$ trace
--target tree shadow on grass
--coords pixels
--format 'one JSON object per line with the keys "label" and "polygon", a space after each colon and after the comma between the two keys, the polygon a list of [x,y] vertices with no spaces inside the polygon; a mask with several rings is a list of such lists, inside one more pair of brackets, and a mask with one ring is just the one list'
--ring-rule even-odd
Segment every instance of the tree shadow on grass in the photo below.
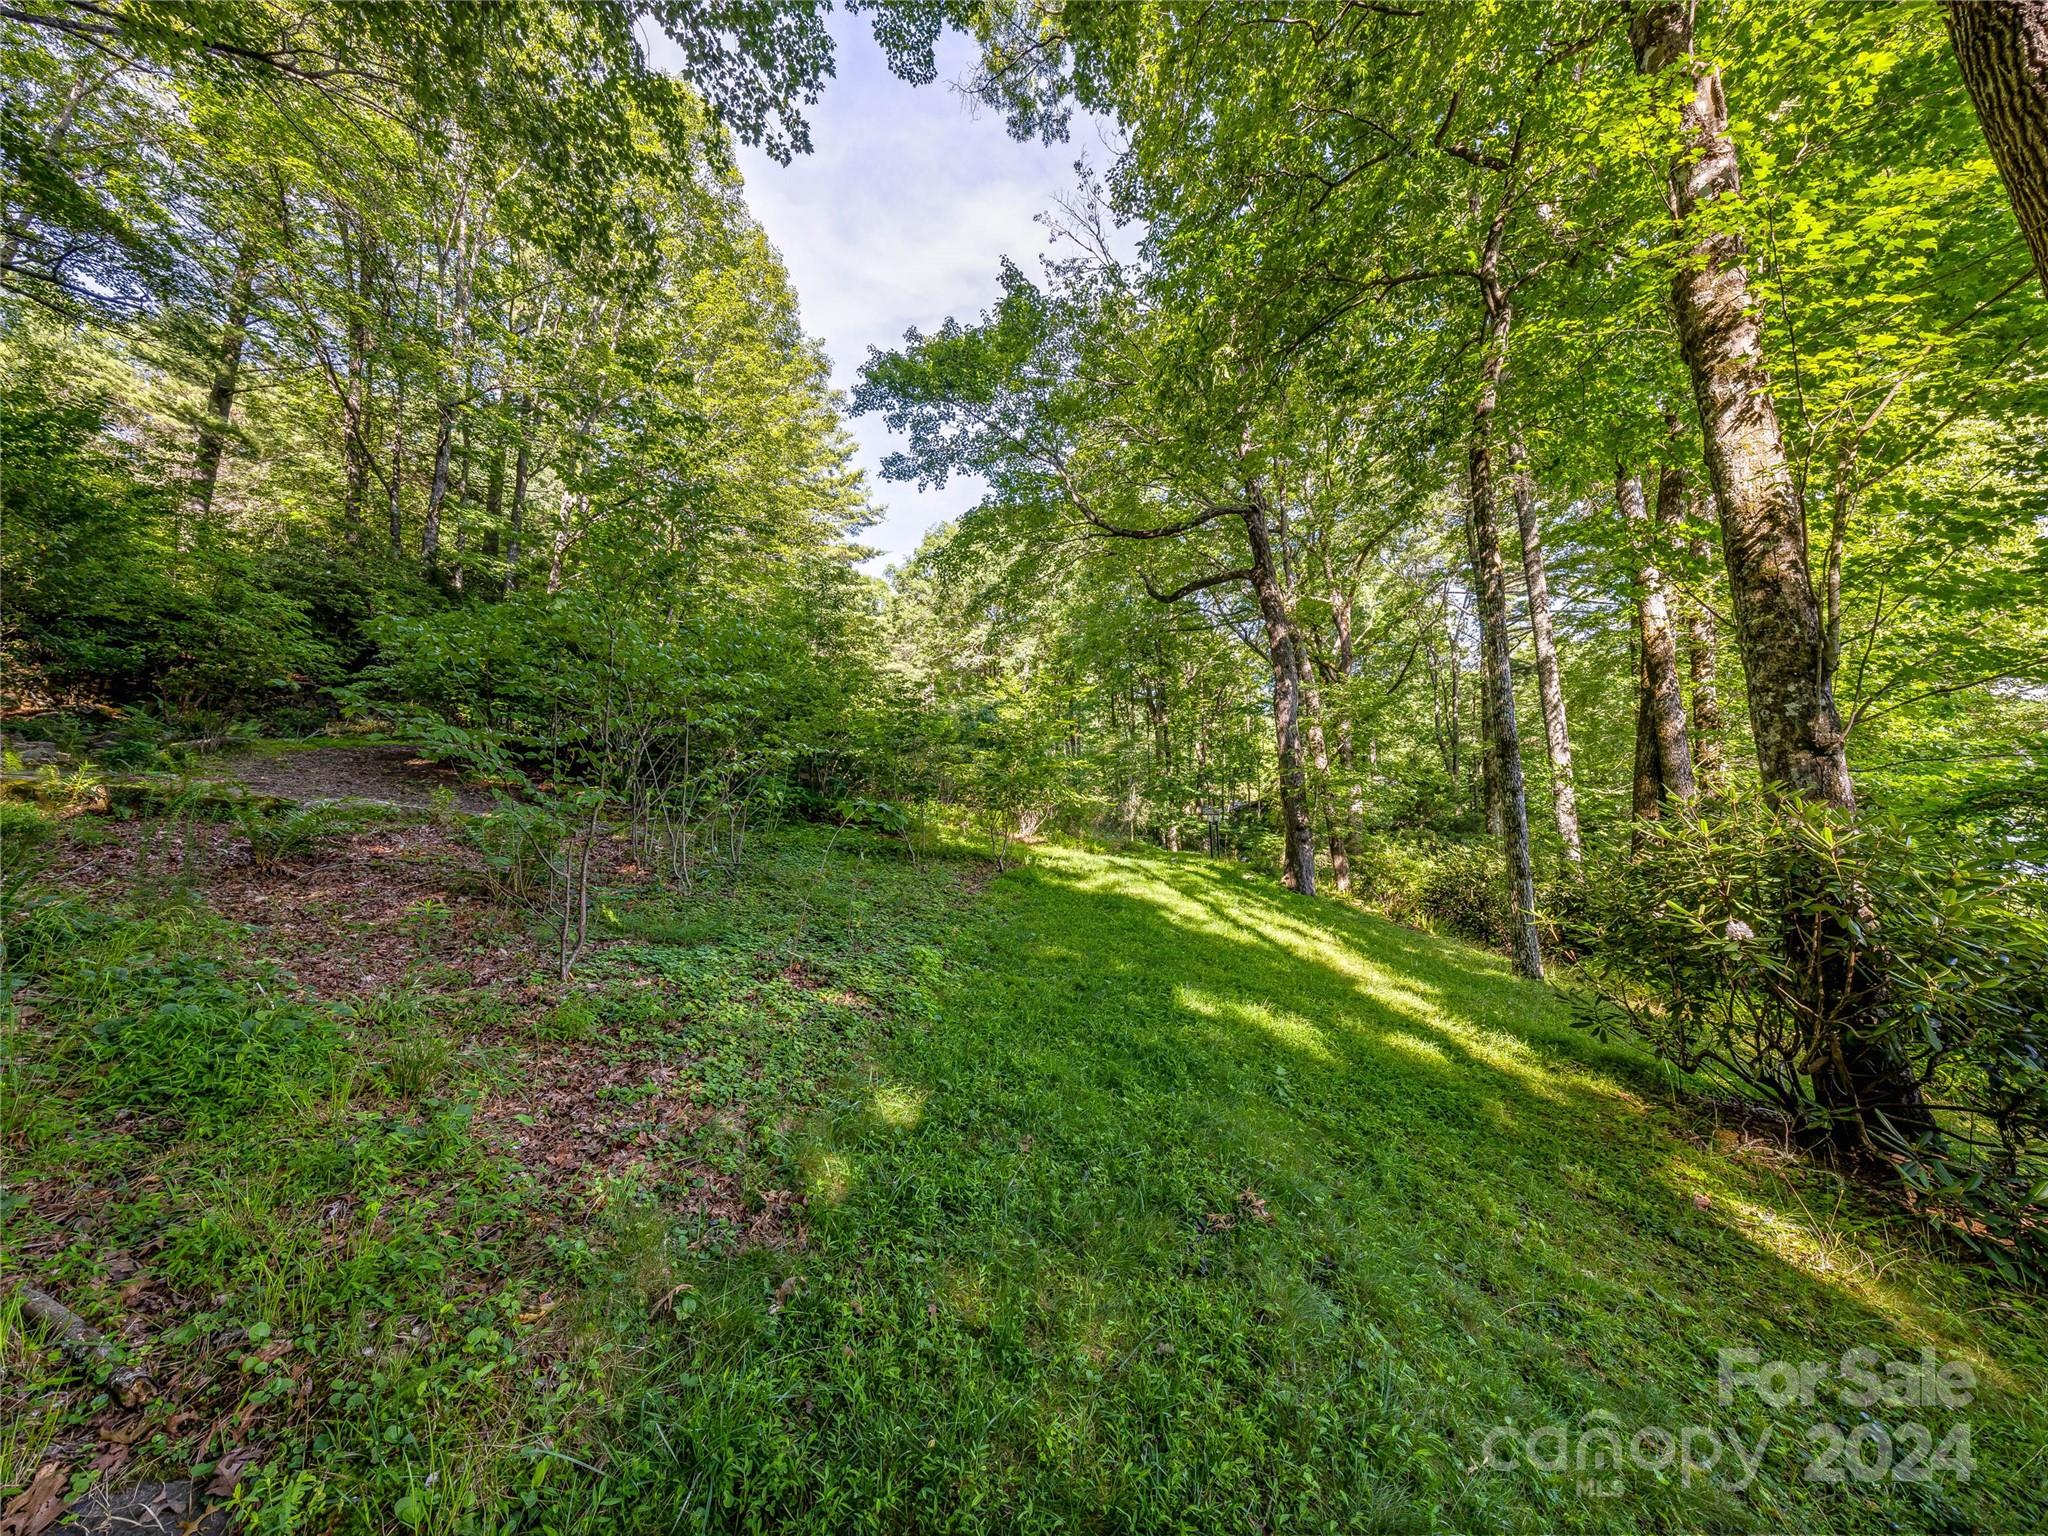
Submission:
{"label": "tree shadow on grass", "polygon": [[[885,1464],[908,1490],[973,1488],[1008,1525],[1066,1526],[1247,1528],[1283,1502],[1303,1528],[1413,1528],[1425,1506],[1456,1528],[1833,1528],[2036,1525],[2041,1492],[2023,1466],[2048,1438],[2026,1391],[2043,1383],[2040,1319],[1992,1311],[1977,1281],[1926,1257],[1894,1226],[1840,1227],[1829,1240],[1864,1255],[1854,1286],[1774,1228],[1815,1224],[1795,1181],[1687,1145],[1637,1090],[1657,1070],[1572,1031],[1556,998],[1477,952],[1236,878],[1228,867],[1169,857],[1077,855],[1050,848],[994,887],[956,939],[936,1020],[907,1030],[806,1153],[814,1182],[817,1309],[732,1357],[790,1399],[863,1403],[862,1411],[809,1430],[821,1478],[844,1490]],[[1907,1355],[1921,1342],[1980,1358],[2010,1381],[1981,1404],[1980,1437],[1998,1453],[1970,1484],[1808,1484],[1793,1453],[1817,1411],[1720,1400],[1717,1351],[1755,1347],[1764,1359],[1829,1360],[1855,1344]],[[1616,1503],[1588,1505],[1572,1476],[1485,1468],[1485,1435],[1499,1424],[1580,1426],[1599,1414],[1629,1428],[1731,1423],[1779,1431],[1786,1454],[1747,1492],[1645,1475]]]}

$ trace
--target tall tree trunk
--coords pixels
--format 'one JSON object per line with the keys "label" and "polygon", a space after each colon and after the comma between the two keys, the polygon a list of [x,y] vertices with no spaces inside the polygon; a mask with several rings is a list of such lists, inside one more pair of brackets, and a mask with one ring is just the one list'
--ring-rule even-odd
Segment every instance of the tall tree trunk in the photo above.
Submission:
{"label": "tall tree trunk", "polygon": [[394,371],[393,435],[388,486],[388,534],[391,553],[395,560],[404,557],[402,497],[405,444],[404,402],[405,392],[403,375]]}
{"label": "tall tree trunk", "polygon": [[1321,691],[1316,679],[1317,669],[1312,664],[1303,671],[1304,696],[1309,749],[1314,771],[1314,790],[1323,825],[1324,837],[1333,858],[1332,880],[1335,888],[1342,893],[1349,890],[1348,860],[1344,855],[1330,779],[1330,754],[1323,716]]}
{"label": "tall tree trunk", "polygon": [[455,556],[449,577],[450,590],[460,593],[464,588],[466,577],[467,526],[472,519],[472,448],[469,422],[465,419],[461,428],[460,473],[454,502],[456,517],[453,541]]}
{"label": "tall tree trunk", "polygon": [[505,437],[504,424],[494,416],[491,425],[491,466],[484,476],[484,520],[495,529],[505,517]]}
{"label": "tall tree trunk", "polygon": [[1265,627],[1273,676],[1276,740],[1286,865],[1282,882],[1307,896],[1315,893],[1315,848],[1302,729],[1303,668],[1299,645],[1277,570],[1265,509],[1255,499],[1244,517],[1251,554],[1251,581]]}
{"label": "tall tree trunk", "polygon": [[369,389],[370,341],[366,310],[370,300],[370,244],[367,235],[357,236],[352,215],[346,205],[336,204],[335,215],[342,267],[349,294],[346,304],[344,378],[341,399],[343,414],[343,448],[345,481],[343,511],[351,540],[361,538],[371,475],[365,416]]}
{"label": "tall tree trunk", "polygon": [[[1344,782],[1345,813],[1341,832],[1333,826],[1331,843],[1334,882],[1341,893],[1351,891],[1351,861],[1361,847],[1364,810],[1362,781],[1358,775],[1351,718],[1347,710],[1338,721],[1336,757]],[[1353,598],[1348,591],[1338,591],[1331,601],[1337,643],[1333,675],[1328,681],[1333,686],[1350,679],[1355,661],[1353,638]]]}
{"label": "tall tree trunk", "polygon": [[2048,290],[2048,0],[1944,0],[1945,18],[1960,71],[2004,183],[2045,294]]}
{"label": "tall tree trunk", "polygon": [[210,511],[236,399],[238,379],[245,349],[248,319],[254,292],[255,262],[253,247],[245,241],[236,254],[228,307],[215,356],[205,417],[199,434],[193,477],[192,503],[202,517]]}
{"label": "tall tree trunk", "polygon": [[[1715,204],[1740,196],[1740,178],[1719,72],[1694,53],[1691,4],[1659,1],[1633,13],[1630,30],[1637,71],[1649,75],[1681,62],[1693,86],[1680,108],[1681,146],[1669,173],[1669,201],[1682,246],[1673,285],[1674,312],[1703,427],[1705,458],[1718,505],[1753,734],[1767,797],[1795,797],[1847,812],[1856,804],[1829,674],[1824,630],[1810,575],[1804,514],[1793,490],[1762,355],[1760,328],[1748,287],[1742,236],[1713,214]],[[1816,870],[1793,894],[1784,925],[1793,973],[1811,977],[1807,1007],[1831,1022],[1804,1065],[1834,1145],[1853,1153],[1872,1141],[1871,1116],[1880,1116],[1908,1134],[1931,1124],[1908,1067],[1873,1028],[1870,967],[1850,963],[1857,950],[1839,919],[1815,923],[1800,909],[1823,899],[1824,872]]]}
{"label": "tall tree trunk", "polygon": [[[1648,546],[1651,533],[1641,480],[1633,474],[1617,470],[1616,501],[1639,549],[1636,594],[1640,654],[1639,683],[1643,696],[1638,713],[1639,735],[1647,727],[1655,760],[1658,795],[1690,803],[1697,794],[1683,708],[1683,689],[1679,671],[1676,635],[1670,615],[1670,599],[1663,577]],[[1668,504],[1683,498],[1683,475],[1672,467],[1660,474],[1658,497],[1660,516]],[[1645,819],[1655,819],[1654,805]],[[1638,804],[1637,814],[1642,817],[1645,808]]]}
{"label": "tall tree trunk", "polygon": [[1498,746],[1493,729],[1496,716],[1493,674],[1487,653],[1486,630],[1478,612],[1477,577],[1479,562],[1476,520],[1468,515],[1465,526],[1468,566],[1473,576],[1475,623],[1478,627],[1478,672],[1479,694],[1477,701],[1477,779],[1484,834],[1495,839],[1505,838],[1507,822],[1499,766]]}
{"label": "tall tree trunk", "polygon": [[1567,860],[1576,868],[1582,863],[1582,845],[1578,819],[1570,742],[1558,659],[1556,650],[1539,521],[1521,445],[1512,445],[1512,487],[1520,535],[1530,625],[1551,777],[1555,820]]}
{"label": "tall tree trunk", "polygon": [[[54,159],[70,135],[77,108],[95,82],[91,59],[78,63],[67,90],[64,103],[45,136],[42,151],[45,158]],[[18,206],[10,203],[0,208],[0,225],[4,225],[4,234],[0,234],[0,274],[14,272],[23,242],[22,238],[31,210],[26,204]]]}
{"label": "tall tree trunk", "polygon": [[1641,853],[1647,823],[1660,817],[1664,789],[1657,743],[1654,699],[1644,663],[1644,654],[1639,635],[1631,645],[1636,681],[1636,698],[1631,810],[1631,847],[1633,852]]}
{"label": "tall tree trunk", "polygon": [[561,591],[566,575],[566,556],[579,533],[590,500],[587,495],[573,492],[564,488],[558,510],[558,521],[551,544],[548,574],[544,590],[551,596]]}
{"label": "tall tree trunk", "polygon": [[518,406],[516,428],[518,440],[515,454],[506,551],[505,594],[509,597],[517,585],[522,548],[521,544],[530,470],[530,450],[528,436],[530,409],[530,397],[522,395]]}
{"label": "tall tree trunk", "polygon": [[422,561],[431,574],[438,560],[442,511],[449,487],[449,474],[458,404],[457,391],[469,393],[468,335],[473,259],[467,188],[459,194],[453,225],[451,250],[444,252],[444,263],[452,255],[454,280],[450,326],[450,356],[443,370],[437,401],[437,439],[423,530]]}
{"label": "tall tree trunk", "polygon": [[1486,351],[1479,398],[1475,404],[1468,459],[1471,541],[1483,671],[1490,682],[1487,699],[1493,755],[1504,816],[1503,834],[1514,914],[1513,957],[1517,974],[1537,980],[1544,974],[1535,917],[1535,897],[1526,800],[1514,707],[1507,614],[1506,581],[1496,522],[1492,434],[1513,314],[1497,278],[1499,238],[1505,218],[1497,216],[1481,261],[1480,278],[1486,311]]}
{"label": "tall tree trunk", "polygon": [[1686,649],[1691,688],[1690,712],[1696,787],[1703,799],[1716,800],[1726,791],[1728,776],[1724,744],[1725,724],[1720,707],[1717,678],[1718,646],[1713,617],[1695,604],[1686,606]]}
{"label": "tall tree trunk", "polygon": [[437,431],[430,486],[425,508],[421,554],[423,564],[430,573],[437,568],[439,556],[441,517],[448,489],[454,435],[455,414],[453,400],[444,395],[437,403]]}
{"label": "tall tree trunk", "polygon": [[[1701,418],[1705,458],[1717,500],[1760,769],[1769,795],[1790,794],[1844,809],[1855,805],[1841,728],[1825,666],[1823,626],[1808,567],[1805,517],[1794,493],[1762,354],[1760,326],[1748,287],[1742,237],[1716,218],[1680,258],[1672,289],[1675,315]],[[1651,74],[1682,60],[1695,87],[1680,108],[1683,146],[1670,174],[1670,203],[1682,240],[1703,210],[1740,194],[1740,175],[1718,71],[1693,55],[1689,5],[1661,3],[1638,10],[1631,22],[1638,71]]]}
{"label": "tall tree trunk", "polygon": [[[1506,836],[1507,818],[1500,767],[1499,745],[1494,733],[1494,724],[1497,717],[1494,674],[1486,652],[1487,638],[1483,620],[1479,620],[1480,639],[1478,716],[1478,778],[1484,830],[1489,837],[1500,839]],[[1468,544],[1476,533],[1476,525],[1468,523]],[[1478,559],[1475,547],[1470,560],[1476,573]]]}
{"label": "tall tree trunk", "polygon": [[[1678,600],[1690,686],[1691,747],[1696,789],[1703,800],[1716,800],[1726,789],[1727,769],[1724,744],[1725,724],[1721,711],[1717,684],[1718,642],[1714,613],[1704,601],[1682,597]],[[1695,537],[1688,546],[1688,555],[1695,564],[1705,564],[1709,553],[1705,537]],[[1697,518],[1699,509],[1697,493],[1689,493],[1684,515]],[[1668,515],[1661,496],[1658,510],[1660,518]],[[1675,523],[1667,522],[1667,530],[1676,533]]]}

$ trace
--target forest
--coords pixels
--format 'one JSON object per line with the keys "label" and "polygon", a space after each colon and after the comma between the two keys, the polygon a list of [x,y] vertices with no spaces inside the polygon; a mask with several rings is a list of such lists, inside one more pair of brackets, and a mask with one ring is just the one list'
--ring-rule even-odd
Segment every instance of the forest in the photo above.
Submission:
{"label": "forest", "polygon": [[[2022,1531],[2048,1523],[2048,0],[846,0],[539,0],[0,0],[0,1532]],[[989,248],[979,310],[931,314],[840,388],[742,168],[808,156],[852,27],[894,77],[1075,157],[1040,253]],[[895,496],[957,487],[974,501],[887,564],[868,542]]]}

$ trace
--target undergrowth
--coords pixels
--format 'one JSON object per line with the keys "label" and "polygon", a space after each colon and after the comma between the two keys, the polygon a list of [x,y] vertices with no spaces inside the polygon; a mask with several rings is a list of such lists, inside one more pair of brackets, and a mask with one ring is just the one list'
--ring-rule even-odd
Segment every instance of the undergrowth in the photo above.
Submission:
{"label": "undergrowth", "polygon": [[[1239,869],[1200,859],[1042,849],[993,885],[979,862],[853,831],[786,830],[690,897],[607,888],[577,986],[471,986],[445,953],[347,999],[311,999],[191,885],[31,903],[11,936],[5,1261],[130,1345],[161,1383],[156,1404],[124,1411],[1,1304],[0,1496],[61,1454],[78,1480],[197,1475],[255,1531],[752,1531],[2022,1529],[2041,1523],[2048,1353],[2041,1316],[1841,1184],[1682,1098],[1657,1063],[1573,1030],[1560,1004],[1477,950],[1284,894]],[[1928,1424],[1973,1435],[1969,1479],[1809,1481],[1810,1431],[1908,1415],[1720,1398],[1718,1351],[1827,1362],[1853,1347],[1966,1362],[1979,1386],[1968,1408]],[[1752,1484],[1628,1468],[1613,1484],[1495,1454],[1534,1431],[1695,1426],[1776,1437]],[[387,919],[426,952],[447,930],[415,901]]]}

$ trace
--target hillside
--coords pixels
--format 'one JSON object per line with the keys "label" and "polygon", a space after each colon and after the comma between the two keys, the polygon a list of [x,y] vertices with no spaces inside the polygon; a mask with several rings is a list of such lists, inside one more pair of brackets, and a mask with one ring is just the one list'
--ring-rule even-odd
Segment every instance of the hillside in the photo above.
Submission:
{"label": "hillside", "polygon": [[[1040,846],[1010,872],[846,831],[789,829],[693,896],[657,895],[619,868],[601,901],[601,934],[566,996],[535,975],[536,939],[482,894],[463,823],[390,812],[382,823],[264,869],[232,827],[197,818],[71,819],[52,840],[49,895],[11,934],[28,985],[8,1108],[8,1263],[128,1346],[156,1385],[149,1405],[123,1409],[5,1315],[8,1480],[84,1440],[110,1482],[190,1475],[266,1529],[1929,1529],[2039,1525],[2048,1343],[2040,1313],[1927,1252],[1900,1221],[1666,1084],[1653,1064],[1575,1033],[1558,998],[1488,954],[1285,892],[1238,866],[1195,857]],[[1852,1410],[1836,1401],[1843,1351],[1968,1363],[1971,1400]],[[1886,1422],[1890,1467],[1928,1430],[1927,1479],[1809,1481],[1825,1428]],[[1747,1347],[1762,1361],[1826,1362],[1817,1407],[1719,1395],[1718,1352]],[[1701,1476],[1657,1463],[1662,1428],[1694,1452],[1770,1435],[1753,1486],[1736,1493],[1734,1452]],[[1580,1465],[1605,1426],[1635,1445],[1618,1473]]]}

